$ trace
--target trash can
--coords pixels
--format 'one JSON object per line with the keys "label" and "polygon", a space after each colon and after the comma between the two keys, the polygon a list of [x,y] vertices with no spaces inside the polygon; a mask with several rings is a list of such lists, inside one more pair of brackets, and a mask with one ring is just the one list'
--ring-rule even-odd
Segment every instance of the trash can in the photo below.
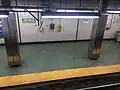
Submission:
{"label": "trash can", "polygon": [[120,42],[120,31],[116,31],[116,41],[119,42]]}

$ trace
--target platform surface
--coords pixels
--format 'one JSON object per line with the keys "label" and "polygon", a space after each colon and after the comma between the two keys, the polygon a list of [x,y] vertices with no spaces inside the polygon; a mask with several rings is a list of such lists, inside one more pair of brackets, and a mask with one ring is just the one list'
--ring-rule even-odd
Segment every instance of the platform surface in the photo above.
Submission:
{"label": "platform surface", "polygon": [[[7,60],[6,55],[5,48],[4,46],[0,46],[0,78],[1,82],[5,80],[9,82],[1,83],[0,83],[2,87],[3,86],[10,84],[13,85],[17,83],[18,85],[21,81],[21,85],[22,84],[26,83],[23,81],[26,80],[27,82],[28,77],[34,76],[33,77],[35,78],[31,78],[27,83],[42,81],[45,81],[53,79],[57,79],[75,77],[84,76],[102,74],[116,72],[120,72],[120,48],[120,44],[113,41],[104,41],[102,46],[101,53],[101,54],[98,60],[92,60],[88,59],[88,42],[79,42],[57,43],[41,44],[21,45],[20,44],[20,49],[22,60],[22,65],[21,67],[13,68],[9,68],[7,64]],[[50,77],[44,77],[40,75],[48,76],[47,75]],[[62,76],[58,75],[60,74],[64,74]],[[11,78],[13,81],[12,83],[10,80]],[[67,74],[65,76],[65,73],[69,73]],[[55,75],[56,75],[56,77],[52,76]],[[37,80],[36,77],[39,77]],[[88,68],[91,67],[92,69]],[[44,74],[45,72],[46,74],[46,75]],[[47,74],[50,73],[50,75]],[[100,65],[100,69],[99,67]],[[102,65],[102,69],[101,67]],[[74,71],[74,75],[73,73]]]}
{"label": "platform surface", "polygon": [[58,70],[73,69],[78,68],[82,68],[98,66],[108,65],[119,64],[120,62],[120,47],[119,43],[115,43],[114,41],[104,41],[102,46],[101,53],[101,54],[98,60],[90,60],[88,57],[88,42],[78,42],[58,43],[40,44],[22,45],[21,44],[20,49],[22,60],[22,66],[17,68],[9,68],[7,64],[7,61],[5,48],[4,46],[0,46],[0,76],[5,76],[22,74],[33,73],[51,71]]}

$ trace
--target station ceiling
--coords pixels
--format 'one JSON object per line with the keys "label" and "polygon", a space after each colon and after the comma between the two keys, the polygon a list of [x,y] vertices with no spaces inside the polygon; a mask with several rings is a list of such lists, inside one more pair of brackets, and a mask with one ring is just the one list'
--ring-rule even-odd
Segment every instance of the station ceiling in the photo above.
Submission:
{"label": "station ceiling", "polygon": [[[48,8],[52,7],[50,8],[79,8],[77,9],[82,8],[97,9],[99,5],[100,0],[4,0],[4,1],[8,2],[9,1],[11,2],[11,6],[15,6],[18,7],[16,6],[29,7],[37,7]],[[120,9],[120,0],[108,0],[108,7],[106,8],[111,9]],[[1,0],[0,1],[0,6],[2,6],[2,5],[1,1],[3,0]]]}

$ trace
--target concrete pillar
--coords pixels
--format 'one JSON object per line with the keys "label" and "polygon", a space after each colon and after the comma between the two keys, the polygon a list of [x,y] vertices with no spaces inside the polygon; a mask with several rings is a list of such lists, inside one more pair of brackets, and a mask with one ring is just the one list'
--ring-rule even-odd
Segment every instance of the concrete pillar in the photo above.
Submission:
{"label": "concrete pillar", "polygon": [[91,59],[98,59],[99,55],[100,55],[100,51],[102,43],[103,38],[106,25],[107,19],[107,15],[105,14],[102,15],[101,14],[99,18],[95,18],[93,21],[92,30],[90,40],[88,52],[88,57]]}
{"label": "concrete pillar", "polygon": [[15,13],[10,13],[7,18],[1,18],[1,20],[3,27],[2,25],[3,30],[3,34],[4,36],[6,49],[8,61],[8,64],[11,66],[19,66],[21,63],[20,53],[19,48],[18,42],[17,29],[16,22]]}
{"label": "concrete pillar", "polygon": [[99,11],[99,18],[98,19],[94,19],[93,22],[91,35],[90,40],[88,51],[88,57],[91,59],[98,59],[99,55],[100,55],[100,51],[102,44],[102,42],[103,38],[106,25],[107,20],[107,16],[108,16],[106,13],[108,2],[108,0],[99,0],[99,9],[98,7]]}

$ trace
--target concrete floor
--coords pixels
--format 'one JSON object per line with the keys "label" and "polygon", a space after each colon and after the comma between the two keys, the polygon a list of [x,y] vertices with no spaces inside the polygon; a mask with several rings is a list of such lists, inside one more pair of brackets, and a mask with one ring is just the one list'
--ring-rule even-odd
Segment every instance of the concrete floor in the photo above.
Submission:
{"label": "concrete floor", "polygon": [[92,60],[88,59],[88,42],[77,42],[59,43],[39,44],[35,44],[23,45],[20,46],[20,50],[22,59],[22,65],[21,67],[13,68],[9,68],[7,64],[7,60],[6,55],[5,48],[4,46],[0,46],[0,76],[12,75],[21,74],[32,73],[48,71],[58,70],[69,69],[86,67],[99,66],[105,65],[120,64],[120,45],[114,41],[104,41],[102,46],[101,53],[101,54],[98,60]]}

